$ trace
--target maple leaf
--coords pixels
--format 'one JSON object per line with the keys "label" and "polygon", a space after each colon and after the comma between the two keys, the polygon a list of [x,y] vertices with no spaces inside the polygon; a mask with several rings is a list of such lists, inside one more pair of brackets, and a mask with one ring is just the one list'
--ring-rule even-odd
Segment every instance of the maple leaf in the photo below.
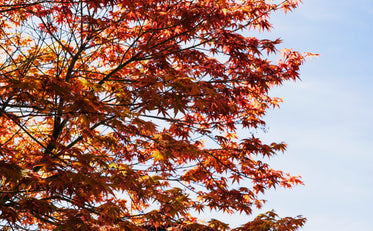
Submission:
{"label": "maple leaf", "polygon": [[[300,1],[289,0],[276,4],[271,1],[198,0],[194,1],[133,0],[39,1],[8,1],[0,0],[1,27],[0,40],[0,224],[4,229],[23,230],[142,230],[157,228],[203,230],[227,230],[228,226],[221,221],[212,219],[206,226],[192,213],[215,209],[223,212],[251,214],[254,208],[263,206],[262,194],[272,187],[289,188],[302,183],[301,178],[273,169],[261,159],[285,151],[285,143],[264,144],[258,137],[240,137],[239,127],[251,130],[265,126],[264,115],[269,108],[278,106],[281,99],[268,95],[271,88],[299,78],[299,69],[306,57],[315,55],[287,49],[281,50],[282,57],[277,63],[269,61],[268,55],[278,54],[277,47],[281,40],[264,40],[246,36],[243,30],[269,30],[272,26],[269,19],[272,11],[296,9]],[[302,218],[290,218],[278,219],[274,213],[267,213],[244,225],[242,230],[258,230],[262,227],[280,230],[296,230],[306,221]],[[211,139],[215,142],[215,146],[208,145]]]}

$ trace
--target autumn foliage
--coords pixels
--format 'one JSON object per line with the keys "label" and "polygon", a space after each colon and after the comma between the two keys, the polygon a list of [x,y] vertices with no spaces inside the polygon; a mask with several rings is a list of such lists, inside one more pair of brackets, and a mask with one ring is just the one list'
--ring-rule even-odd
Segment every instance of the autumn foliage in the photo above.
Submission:
{"label": "autumn foliage", "polygon": [[[284,81],[297,79],[305,55],[292,50],[282,50],[279,62],[273,62],[267,55],[277,53],[276,46],[282,41],[261,39],[249,36],[254,30],[265,31],[270,29],[269,17],[272,12],[280,10],[288,11],[297,7],[299,1],[235,0],[64,0],[58,1],[36,0],[0,0],[0,228],[5,230],[140,230],[149,227],[170,227],[193,230],[227,230],[229,226],[215,219],[204,224],[195,217],[198,212],[217,210],[222,212],[251,214],[254,208],[260,208],[264,202],[261,197],[266,190],[280,186],[289,188],[302,182],[299,178],[271,168],[264,160],[286,149],[285,143],[265,144],[251,132],[266,125],[262,118],[268,109],[278,106],[280,99],[268,95],[271,87],[281,85]],[[295,230],[304,224],[305,219],[300,217],[279,219],[272,211],[249,222],[236,230]],[[246,129],[247,137],[237,137],[236,129]]]}

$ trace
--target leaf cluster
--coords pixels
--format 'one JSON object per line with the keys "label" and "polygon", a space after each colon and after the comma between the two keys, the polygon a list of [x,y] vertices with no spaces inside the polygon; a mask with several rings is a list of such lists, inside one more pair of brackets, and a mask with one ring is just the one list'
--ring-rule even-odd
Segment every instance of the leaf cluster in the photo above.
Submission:
{"label": "leaf cluster", "polygon": [[[228,226],[215,219],[205,226],[190,212],[200,212],[209,209],[230,213],[237,212],[251,214],[253,207],[261,207],[264,202],[260,197],[268,188],[287,187],[302,183],[299,178],[271,168],[263,159],[287,149],[284,143],[266,144],[253,135],[242,138],[236,135],[237,129],[242,128],[253,131],[266,125],[263,118],[268,108],[277,107],[281,99],[269,96],[269,89],[288,80],[296,80],[299,76],[299,69],[306,55],[290,50],[284,50],[282,59],[276,64],[267,58],[269,53],[276,53],[280,38],[274,41],[244,36],[251,30],[270,30],[269,16],[273,11],[294,9],[299,1],[278,2],[258,0],[233,1],[229,0],[72,0],[48,1],[0,0],[0,225],[1,229],[32,230],[136,230],[146,227],[190,227],[194,230],[227,230]],[[283,228],[283,224],[274,221],[271,213],[254,221],[246,227],[274,225]],[[290,219],[286,221],[301,226],[304,220]],[[217,145],[203,145],[211,139]]]}

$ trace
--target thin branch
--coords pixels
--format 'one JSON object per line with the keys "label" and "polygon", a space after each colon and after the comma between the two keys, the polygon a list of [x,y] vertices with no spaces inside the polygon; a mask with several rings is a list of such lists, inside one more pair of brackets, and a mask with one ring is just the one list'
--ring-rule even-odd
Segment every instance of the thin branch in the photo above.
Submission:
{"label": "thin branch", "polygon": [[46,149],[45,145],[44,145],[32,135],[31,134],[24,126],[20,124],[20,123],[14,115],[9,114],[5,111],[3,111],[3,115],[4,114],[18,126],[33,140],[43,148]]}

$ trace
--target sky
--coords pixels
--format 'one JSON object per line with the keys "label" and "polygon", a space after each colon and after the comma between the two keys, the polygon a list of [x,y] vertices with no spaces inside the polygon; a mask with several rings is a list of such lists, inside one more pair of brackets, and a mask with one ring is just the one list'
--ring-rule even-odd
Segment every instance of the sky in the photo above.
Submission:
{"label": "sky", "polygon": [[[309,219],[301,231],[328,231],[332,230],[345,231],[372,231],[373,187],[373,105],[373,55],[373,0],[304,0],[302,4],[294,11],[285,15],[281,13],[274,15],[271,20],[274,28],[268,36],[283,39],[283,47],[292,48],[299,51],[319,53],[319,57],[308,60],[302,68],[300,81],[286,83],[281,87],[272,90],[271,95],[283,97],[284,101],[279,109],[269,112],[266,118],[268,132],[262,138],[268,141],[285,141],[288,145],[288,150],[270,161],[274,169],[282,169],[294,175],[302,175],[305,185],[286,190],[280,189],[269,191],[264,196],[268,201],[262,210],[256,211],[253,215],[273,209],[282,217],[301,215]],[[235,215],[222,218],[233,228],[252,219],[254,217]]]}

